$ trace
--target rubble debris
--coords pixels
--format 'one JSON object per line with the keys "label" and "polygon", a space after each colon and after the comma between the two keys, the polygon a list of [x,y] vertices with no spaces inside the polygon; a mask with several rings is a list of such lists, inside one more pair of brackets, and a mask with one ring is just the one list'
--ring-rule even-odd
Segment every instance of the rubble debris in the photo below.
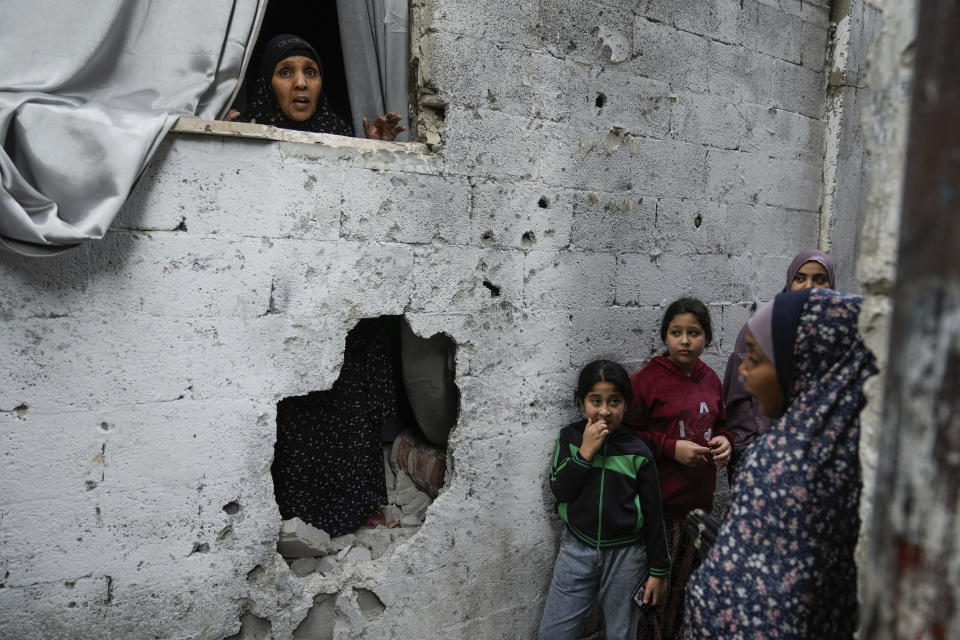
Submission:
{"label": "rubble debris", "polygon": [[285,558],[301,558],[321,556],[329,553],[331,540],[329,534],[304,522],[299,518],[292,518],[282,522],[277,548],[278,552]]}
{"label": "rubble debris", "polygon": [[293,640],[332,640],[334,636],[334,627],[336,619],[334,606],[335,602],[335,595],[329,594],[319,594],[314,599],[314,603],[305,617],[293,632]]}
{"label": "rubble debris", "polygon": [[290,565],[291,570],[297,577],[304,577],[318,570],[319,564],[318,559],[310,557],[312,558],[299,558],[293,561]]}

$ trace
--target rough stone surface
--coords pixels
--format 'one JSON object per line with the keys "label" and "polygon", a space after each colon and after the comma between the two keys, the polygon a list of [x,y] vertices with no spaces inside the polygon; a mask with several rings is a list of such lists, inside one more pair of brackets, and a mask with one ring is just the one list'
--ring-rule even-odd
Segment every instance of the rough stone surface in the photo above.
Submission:
{"label": "rough stone surface", "polygon": [[872,177],[865,185],[865,207],[860,229],[857,277],[863,290],[864,300],[860,321],[861,334],[877,358],[880,373],[869,380],[866,386],[867,404],[861,415],[861,435],[860,458],[864,484],[861,502],[861,534],[857,552],[857,559],[863,579],[858,582],[862,599],[867,597],[866,590],[882,588],[868,579],[873,563],[866,555],[870,545],[867,537],[874,511],[876,475],[880,447],[883,401],[885,388],[893,288],[896,277],[896,262],[907,146],[909,110],[913,73],[913,46],[917,5],[915,1],[874,0],[866,3],[869,11],[875,11],[880,22],[875,39],[860,46],[869,52],[869,59],[858,62],[865,67],[867,93],[861,115],[864,141],[864,162]]}
{"label": "rough stone surface", "polygon": [[326,554],[330,549],[331,538],[326,532],[303,522],[299,517],[282,521],[277,547],[277,551],[285,558],[305,558],[314,557]]}
{"label": "rough stone surface", "polygon": [[[241,615],[269,621],[273,638],[527,638],[535,634],[554,559],[558,528],[544,474],[557,429],[577,415],[570,397],[578,369],[590,359],[609,356],[637,368],[661,347],[657,332],[664,303],[687,293],[705,298],[720,329],[704,360],[720,371],[751,305],[779,290],[784,267],[796,251],[817,245],[822,194],[828,3],[795,0],[573,1],[415,0],[412,5],[419,134],[429,147],[298,135],[279,140],[227,135],[175,132],[165,140],[106,239],[40,262],[0,253],[0,340],[9,356],[0,367],[0,629],[11,637],[223,638],[239,632]],[[345,335],[363,317],[403,314],[418,335],[448,334],[454,342],[462,413],[448,443],[448,481],[419,529],[390,529],[394,550],[377,557],[349,535],[330,543],[346,560],[299,578],[276,551],[280,521],[270,474],[278,399],[331,387],[339,372]],[[374,608],[354,590],[367,590],[383,604]]]}

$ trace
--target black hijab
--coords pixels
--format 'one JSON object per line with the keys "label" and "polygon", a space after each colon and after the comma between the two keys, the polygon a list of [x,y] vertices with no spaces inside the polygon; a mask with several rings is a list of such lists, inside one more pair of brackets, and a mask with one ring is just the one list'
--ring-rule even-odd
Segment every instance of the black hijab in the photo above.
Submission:
{"label": "black hijab", "polygon": [[319,56],[310,43],[298,36],[291,34],[280,34],[271,39],[264,48],[260,66],[260,73],[256,76],[247,111],[243,116],[243,120],[255,119],[256,123],[282,128],[348,136],[354,136],[352,128],[329,107],[326,97],[321,90],[315,113],[306,121],[298,121],[288,118],[281,109],[271,84],[273,72],[278,62],[291,56],[305,56],[316,62],[323,79],[323,67]]}

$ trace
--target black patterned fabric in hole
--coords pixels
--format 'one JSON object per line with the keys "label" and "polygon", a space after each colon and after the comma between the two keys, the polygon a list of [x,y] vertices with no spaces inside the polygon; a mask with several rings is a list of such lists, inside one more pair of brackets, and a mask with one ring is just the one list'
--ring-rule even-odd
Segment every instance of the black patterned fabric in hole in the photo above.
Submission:
{"label": "black patterned fabric in hole", "polygon": [[343,535],[358,528],[387,501],[381,441],[383,422],[398,417],[400,404],[406,402],[400,387],[397,317],[361,320],[347,336],[341,374],[331,389],[283,399],[277,405],[277,438],[272,472],[275,495],[283,519],[298,517],[333,536]]}

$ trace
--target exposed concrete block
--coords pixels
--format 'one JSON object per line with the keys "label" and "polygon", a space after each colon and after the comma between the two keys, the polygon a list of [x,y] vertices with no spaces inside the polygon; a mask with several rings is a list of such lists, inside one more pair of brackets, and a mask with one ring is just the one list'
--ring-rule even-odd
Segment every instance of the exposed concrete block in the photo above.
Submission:
{"label": "exposed concrete block", "polygon": [[532,116],[542,120],[564,123],[580,122],[585,123],[595,122],[597,115],[595,108],[596,94],[595,89],[596,77],[591,68],[568,58],[562,58],[543,53],[535,53],[524,58],[520,85],[526,90],[522,105]]}
{"label": "exposed concrete block", "polygon": [[814,24],[804,21],[802,25],[802,41],[801,61],[804,66],[816,72],[821,72],[824,68],[826,62],[829,39],[829,31],[819,24]]}
{"label": "exposed concrete block", "polygon": [[[351,242],[342,242],[335,244],[321,244],[296,241],[279,241],[274,283],[274,299],[277,312],[295,317],[326,315],[321,310],[338,309],[369,317],[401,310],[409,300],[413,285],[409,277],[413,264],[413,247],[398,245],[368,245]],[[357,296],[355,292],[363,290],[365,296]]]}
{"label": "exposed concrete block", "polygon": [[740,150],[756,153],[769,157],[798,160],[814,165],[822,161],[824,138],[824,123],[819,120],[775,108],[752,105],[741,105],[739,109],[743,115],[745,127],[740,136]]}
{"label": "exposed concrete block", "polygon": [[644,77],[668,83],[678,87],[696,89],[708,86],[711,68],[711,53],[710,42],[701,36],[676,30],[670,26],[652,21],[642,16],[637,16],[633,24],[633,58],[630,63],[631,68],[638,74]]}
{"label": "exposed concrete block", "polygon": [[560,0],[543,0],[540,9],[542,43],[552,55],[561,58],[565,57],[593,64],[605,65],[621,63],[630,57],[630,25],[633,18],[632,11],[623,4],[590,0],[574,4]]}
{"label": "exposed concrete block", "polygon": [[319,556],[329,553],[331,538],[325,531],[316,528],[304,522],[299,517],[282,521],[277,547],[277,551],[286,558],[307,558]]}
{"label": "exposed concrete block", "polygon": [[334,594],[320,594],[315,597],[313,605],[304,618],[295,629],[292,636],[294,640],[334,640],[334,629],[336,620],[335,607],[336,598]]}
{"label": "exposed concrete block", "polygon": [[648,195],[671,195],[677,197],[702,197],[706,184],[705,170],[706,164],[706,149],[700,145],[668,140],[664,141],[644,138],[629,138],[628,143],[633,158],[634,173],[632,182],[637,193]]}
{"label": "exposed concrete block", "polygon": [[532,251],[527,256],[525,263],[526,271],[524,301],[529,308],[540,309],[577,309],[606,306],[614,301],[614,267],[616,260],[613,255],[591,252],[569,251],[559,253]]}
{"label": "exposed concrete block", "polygon": [[[30,330],[7,323],[0,324],[0,340],[20,351],[19,368],[0,371],[0,406],[16,406],[23,402],[23,389],[30,388],[31,406],[53,409],[66,407],[121,406],[136,398],[138,402],[261,396],[265,389],[298,388],[308,374],[312,388],[329,386],[336,377],[325,362],[326,347],[309,339],[329,330],[312,319],[296,322],[273,314],[251,321],[228,317],[178,319],[139,317],[97,319],[96,341],[86,340],[92,319],[79,315],[30,323]],[[30,381],[42,378],[49,367],[56,367],[63,381],[55,386],[38,386]],[[102,363],[108,359],[115,364],[104,371]],[[203,352],[207,355],[199,360],[195,354]],[[102,372],[91,377],[91,371]]]}
{"label": "exposed concrete block", "polygon": [[642,15],[658,22],[670,24],[681,30],[708,37],[730,44],[741,44],[749,25],[747,19],[748,12],[744,10],[744,4],[736,0],[648,0],[642,8]]}
{"label": "exposed concrete block", "polygon": [[598,124],[609,128],[620,127],[634,135],[640,135],[666,139],[670,132],[671,110],[673,90],[668,83],[639,76],[626,68],[613,68],[594,74],[586,107],[574,121],[580,120],[586,126]]}
{"label": "exposed concrete block", "polygon": [[336,555],[327,555],[317,559],[317,566],[316,570],[326,576],[330,575],[332,573],[338,568],[337,557]]}
{"label": "exposed concrete block", "polygon": [[719,199],[728,202],[775,205],[797,210],[814,211],[818,208],[822,187],[822,170],[817,166],[791,160],[772,159],[757,155],[731,151],[709,150],[707,158],[708,173],[707,192],[718,194]]}
{"label": "exposed concrete block", "polygon": [[371,551],[369,548],[362,546],[353,546],[342,551],[337,555],[338,562],[352,564],[371,561],[372,557]]}
{"label": "exposed concrete block", "polygon": [[376,529],[361,529],[357,531],[357,542],[370,550],[372,559],[377,559],[384,555],[390,547],[392,543],[392,538],[390,529],[383,527],[379,527]]}
{"label": "exposed concrete block", "polygon": [[744,120],[740,105],[731,104],[729,100],[714,96],[685,92],[678,92],[675,100],[671,101],[671,136],[689,142],[725,149],[735,149],[739,147],[744,125]]}
{"label": "exposed concrete block", "polygon": [[354,533],[349,533],[331,539],[330,546],[331,550],[339,553],[340,552],[352,546],[356,541],[356,537]]}
{"label": "exposed concrete block", "polygon": [[491,180],[484,180],[473,183],[473,207],[476,212],[471,221],[471,240],[474,245],[521,249],[560,249],[569,245],[572,214],[570,203],[562,190],[555,187],[526,182],[506,184]]}
{"label": "exposed concrete block", "polygon": [[319,560],[314,557],[303,557],[295,560],[289,565],[291,570],[297,577],[304,577],[318,570],[319,568]]}
{"label": "exposed concrete block", "polygon": [[709,70],[709,76],[704,85],[710,93],[727,98],[734,102],[744,102],[764,105],[770,103],[776,97],[773,75],[776,69],[776,60],[770,56],[747,49],[711,41],[708,46],[705,65]]}
{"label": "exposed concrete block", "polygon": [[[214,239],[174,233],[147,234],[119,232],[108,234],[103,240],[49,261],[33,262],[16,257],[11,268],[0,270],[0,289],[5,291],[3,308],[15,317],[34,318],[68,316],[94,309],[111,318],[126,313],[171,317],[228,316],[256,317],[266,309],[270,284],[268,264],[272,261],[271,250],[258,239]],[[195,289],[206,292],[201,296],[183,296],[181,292]],[[125,260],[134,254],[137,259]]]}
{"label": "exposed concrete block", "polygon": [[521,251],[483,250],[473,247],[445,247],[426,246],[416,248],[411,277],[413,289],[407,309],[414,311],[440,312],[453,308],[476,311],[488,308],[496,308],[521,304],[523,293],[523,275],[524,255]]}
{"label": "exposed concrete block", "polygon": [[643,254],[626,253],[619,256],[616,271],[616,302],[620,305],[639,305],[644,306],[665,305],[690,290],[692,282],[692,264],[694,260],[685,255],[659,254],[651,259],[651,255]]}
{"label": "exposed concrete block", "polygon": [[[661,345],[658,334],[661,310],[647,307],[641,308],[628,308],[617,307],[610,309],[594,309],[574,314],[572,330],[574,335],[585,336],[580,340],[571,342],[571,366],[575,369],[581,368],[588,362],[598,359],[609,359],[619,362],[625,357],[645,358]],[[563,397],[570,395],[569,389],[564,389]]]}
{"label": "exposed concrete block", "polygon": [[446,138],[442,157],[448,165],[457,167],[465,173],[523,177],[535,176],[542,155],[538,132],[542,126],[539,121],[482,108],[465,108],[451,105],[446,114]]}
{"label": "exposed concrete block", "polygon": [[800,17],[775,7],[763,4],[754,4],[756,15],[752,17],[756,20],[755,27],[745,32],[744,45],[749,48],[795,64],[800,64],[804,33],[802,29],[802,21]]}
{"label": "exposed concrete block", "polygon": [[515,2],[505,3],[494,0],[479,0],[468,5],[446,5],[442,3],[434,3],[429,18],[431,28],[444,33],[448,32],[478,38],[483,40],[535,48],[540,46],[539,29],[540,12],[537,0],[519,0]]}
{"label": "exposed concrete block", "polygon": [[826,79],[823,74],[804,67],[775,59],[772,72],[773,84],[773,105],[813,118],[819,119],[823,117],[825,106]]}
{"label": "exposed concrete block", "polygon": [[271,629],[272,625],[270,620],[261,618],[250,612],[246,612],[241,617],[241,625],[238,633],[225,638],[225,640],[270,640],[273,638]]}
{"label": "exposed concrete block", "polygon": [[[514,43],[502,44],[479,38],[476,33],[459,34],[443,31],[434,35],[431,41],[433,49],[429,72],[429,83],[448,101],[475,108],[484,108],[520,116],[531,116],[531,102],[535,96],[556,91],[550,82],[539,82],[536,76],[531,75],[530,62],[534,54]],[[463,74],[462,61],[470,58],[472,73]],[[553,60],[559,65],[561,61]]]}
{"label": "exposed concrete block", "polygon": [[656,199],[630,193],[609,193],[593,191],[567,191],[566,196],[573,206],[573,226],[571,234],[571,247],[579,250],[602,251],[611,250],[644,251],[653,249],[658,242],[655,235],[656,221]]}
{"label": "exposed concrete block", "polygon": [[444,244],[464,244],[469,240],[470,216],[470,186],[466,179],[396,172],[388,173],[376,181],[370,180],[368,171],[352,170],[347,173],[346,184],[371,185],[364,188],[346,188],[343,194],[341,235],[344,239],[419,244],[434,242]]}
{"label": "exposed concrete block", "polygon": [[592,130],[551,123],[545,123],[543,127],[542,143],[543,147],[543,156],[538,166],[538,178],[544,183],[568,188],[601,189],[606,185],[608,190],[631,189],[633,173],[631,163],[633,159],[630,146],[624,144],[626,131],[617,126],[609,127],[601,124]]}

